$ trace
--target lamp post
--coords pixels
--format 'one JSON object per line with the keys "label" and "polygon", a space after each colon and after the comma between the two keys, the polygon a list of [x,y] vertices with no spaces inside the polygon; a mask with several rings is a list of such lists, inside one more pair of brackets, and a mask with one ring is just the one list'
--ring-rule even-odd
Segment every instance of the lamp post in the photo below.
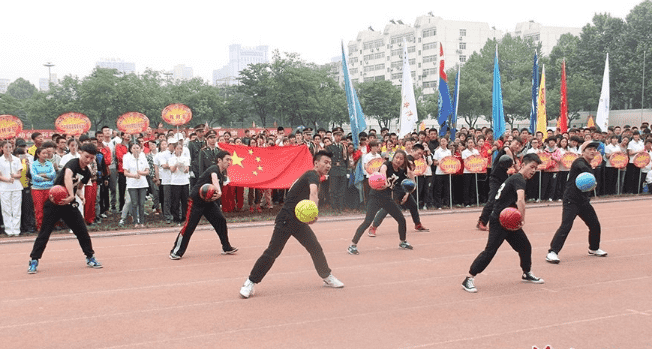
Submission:
{"label": "lamp post", "polygon": [[56,66],[50,62],[46,62],[48,63],[42,64],[46,67],[48,67],[48,80],[50,84],[52,83],[51,78],[51,67]]}

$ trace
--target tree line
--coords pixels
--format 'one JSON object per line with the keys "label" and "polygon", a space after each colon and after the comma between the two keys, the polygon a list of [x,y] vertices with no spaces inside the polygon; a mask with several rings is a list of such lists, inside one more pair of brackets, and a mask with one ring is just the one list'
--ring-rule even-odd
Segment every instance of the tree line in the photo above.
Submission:
{"label": "tree line", "polygon": [[[163,72],[149,69],[140,74],[124,74],[114,69],[95,68],[87,77],[65,76],[58,84],[51,84],[49,91],[39,91],[29,82],[20,78],[10,84],[6,94],[0,94],[0,114],[12,114],[22,119],[25,128],[53,128],[54,121],[62,112],[77,111],[87,115],[96,129],[104,125],[114,125],[118,117],[125,112],[138,111],[148,116],[152,125],[161,122],[161,110],[169,103],[184,103],[193,110],[193,124],[208,122],[213,127],[247,127],[253,123],[259,126],[281,125],[331,128],[336,125],[346,124],[349,120],[345,93],[337,73],[339,62],[321,66],[302,60],[298,54],[274,51],[271,62],[250,65],[240,73],[237,86],[215,86],[199,78],[188,80],[173,80]],[[461,69],[458,118],[473,126],[482,118],[487,122],[491,121],[493,61],[496,47],[498,51],[506,122],[512,125],[519,120],[528,120],[530,112],[532,70],[534,51],[539,52],[539,66],[546,65],[547,109],[548,120],[554,120],[559,116],[561,63],[566,61],[569,120],[579,117],[578,111],[597,110],[606,53],[610,56],[611,109],[633,109],[652,106],[648,86],[643,87],[644,53],[652,60],[652,0],[646,0],[633,8],[624,20],[607,14],[596,14],[591,23],[585,25],[579,36],[564,34],[549,55],[540,55],[541,43],[508,34],[499,40],[489,40],[481,50],[471,55]],[[398,118],[400,111],[400,88],[389,81],[367,81],[354,85],[365,114],[378,122],[378,127],[386,127]],[[438,118],[438,95],[424,95],[418,86],[415,90],[419,120]],[[449,87],[455,86],[457,66],[447,70]]]}

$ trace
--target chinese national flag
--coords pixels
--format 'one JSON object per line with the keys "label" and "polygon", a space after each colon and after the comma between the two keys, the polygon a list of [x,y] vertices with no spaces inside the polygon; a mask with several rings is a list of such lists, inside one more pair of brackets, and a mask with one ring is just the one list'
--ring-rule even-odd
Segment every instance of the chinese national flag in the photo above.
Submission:
{"label": "chinese national flag", "polygon": [[293,182],[308,170],[314,167],[311,153],[306,145],[290,146],[254,147],[219,143],[218,147],[232,154],[232,164],[228,170],[228,175],[231,185],[251,188],[272,189],[281,189],[290,188]]}

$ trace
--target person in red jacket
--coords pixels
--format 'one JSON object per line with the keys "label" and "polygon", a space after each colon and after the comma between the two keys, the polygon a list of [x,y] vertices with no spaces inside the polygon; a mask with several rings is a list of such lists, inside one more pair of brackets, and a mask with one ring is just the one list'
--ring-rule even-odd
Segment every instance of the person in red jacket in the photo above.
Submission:
{"label": "person in red jacket", "polygon": [[124,174],[123,163],[123,159],[124,155],[128,152],[127,144],[129,144],[131,137],[129,134],[122,132],[121,133],[122,142],[115,145],[115,152],[117,164],[118,180],[119,204],[119,211],[121,211],[125,203],[126,178]]}

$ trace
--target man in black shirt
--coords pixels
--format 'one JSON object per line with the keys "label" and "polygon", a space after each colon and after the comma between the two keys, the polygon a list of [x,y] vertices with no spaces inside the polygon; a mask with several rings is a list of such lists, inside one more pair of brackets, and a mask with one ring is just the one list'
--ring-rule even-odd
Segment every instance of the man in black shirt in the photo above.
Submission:
{"label": "man in black shirt", "polygon": [[535,154],[528,154],[523,157],[522,165],[518,173],[514,174],[501,184],[495,196],[495,204],[489,220],[489,230],[488,239],[485,249],[476,258],[470,267],[469,274],[462,283],[463,290],[473,293],[477,292],[474,282],[474,277],[485,269],[492,260],[501,244],[506,240],[514,250],[518,252],[523,273],[522,278],[523,282],[542,284],[544,280],[536,277],[531,272],[531,244],[522,228],[515,231],[508,231],[501,224],[499,218],[502,211],[508,207],[516,207],[521,212],[521,228],[525,220],[525,196],[526,180],[532,178],[542,160]]}
{"label": "man in black shirt", "polygon": [[206,144],[204,137],[204,125],[199,123],[195,128],[196,139],[189,142],[188,147],[190,154],[191,166],[190,187],[193,187],[195,184],[197,179],[202,173],[199,168],[199,159],[200,151]]}
{"label": "man in black shirt", "polygon": [[572,164],[569,173],[563,197],[562,221],[552,240],[546,259],[549,263],[558,264],[560,261],[558,254],[561,250],[572,227],[574,220],[578,215],[585,223],[589,229],[589,245],[588,254],[592,256],[606,257],[607,253],[599,248],[600,246],[601,227],[596,213],[593,207],[590,203],[590,192],[583,192],[577,188],[575,181],[578,176],[584,172],[592,173],[593,171],[590,164],[597,153],[597,149],[600,143],[596,141],[587,141],[580,147],[582,150],[582,156],[578,157]]}
{"label": "man in black shirt", "polygon": [[[80,147],[80,157],[69,161],[61,170],[54,181],[54,185],[62,185],[68,190],[68,195],[60,204],[55,204],[51,195],[50,200],[46,201],[43,208],[43,220],[40,232],[34,243],[30,258],[28,273],[33,274],[37,272],[38,265],[56,223],[61,219],[72,231],[76,235],[83,252],[86,256],[87,267],[102,268],[101,264],[95,259],[91,241],[85,222],[78,208],[78,204],[75,197],[78,192],[91,179],[91,172],[88,166],[94,160],[98,149],[92,144],[85,144]],[[83,203],[84,198],[78,194]]]}
{"label": "man in black shirt", "polygon": [[294,236],[309,252],[319,276],[323,279],[325,286],[337,288],[341,288],[345,285],[332,275],[321,246],[309,225],[317,221],[317,216],[312,222],[302,223],[296,218],[295,211],[296,205],[303,200],[311,200],[318,206],[318,198],[320,178],[328,173],[331,167],[331,153],[324,151],[319,151],[313,158],[314,168],[307,171],[293,183],[287,194],[285,203],[276,218],[274,230],[269,245],[262,255],[256,262],[248,278],[240,290],[241,297],[248,298],[254,294],[254,285],[261,282],[281,252],[290,237]]}
{"label": "man in black shirt", "polygon": [[494,206],[496,193],[501,185],[508,177],[507,171],[512,165],[516,164],[515,167],[518,171],[518,164],[516,161],[516,156],[522,148],[523,140],[519,137],[514,137],[509,146],[505,146],[497,155],[493,164],[491,173],[489,177],[489,192],[487,202],[483,208],[481,215],[476,226],[479,230],[486,231],[488,230],[487,225]]}
{"label": "man in black shirt", "polygon": [[[188,203],[188,212],[187,219],[176,239],[169,256],[173,260],[178,260],[184,255],[192,235],[202,216],[204,216],[214,228],[221,242],[223,251],[222,254],[234,254],[238,249],[230,245],[226,221],[219,206],[216,201],[222,196],[222,190],[225,180],[225,172],[232,162],[231,156],[227,151],[220,150],[215,157],[217,158],[216,165],[211,166],[198,177],[195,186],[192,187]],[[204,184],[213,184],[217,189],[210,201],[206,201],[199,196],[199,191]]]}

